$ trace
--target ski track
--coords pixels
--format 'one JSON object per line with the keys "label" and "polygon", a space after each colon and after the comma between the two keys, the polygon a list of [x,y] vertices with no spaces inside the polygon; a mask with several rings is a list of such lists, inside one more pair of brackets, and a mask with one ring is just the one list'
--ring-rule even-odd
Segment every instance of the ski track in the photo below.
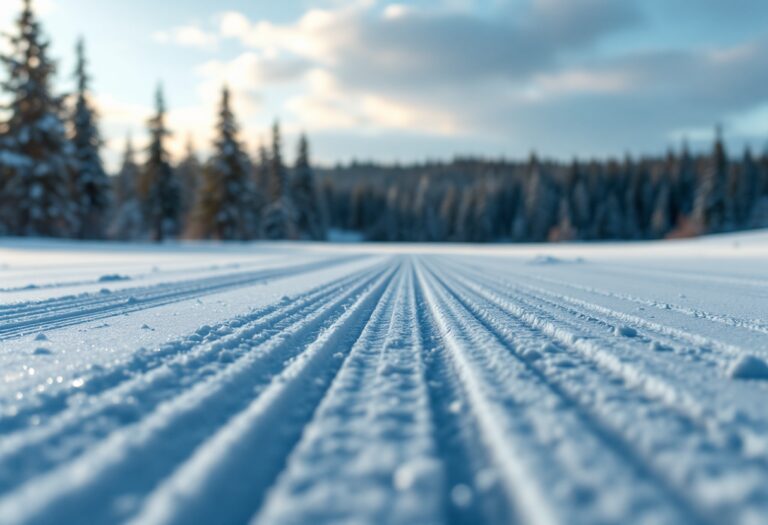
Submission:
{"label": "ski track", "polygon": [[[54,383],[48,390],[7,382],[0,417],[0,524],[104,523],[165,524],[209,523],[265,525],[336,524],[611,524],[754,525],[768,523],[768,410],[764,403],[768,381],[735,379],[729,370],[747,355],[768,360],[768,323],[759,317],[768,302],[757,303],[753,316],[737,300],[706,303],[674,301],[653,291],[679,278],[680,290],[695,298],[697,291],[727,297],[732,288],[762,293],[768,274],[720,273],[710,265],[688,273],[632,263],[533,264],[518,257],[413,253],[366,254],[353,250],[283,251],[255,257],[238,252],[221,263],[164,253],[162,271],[136,258],[110,272],[110,262],[55,267],[38,286],[26,287],[34,272],[15,264],[12,283],[0,289],[20,302],[0,304],[0,366],[19,362],[16,348],[42,346],[50,334],[60,340],[105,318],[143,315],[207,295],[236,296],[259,293],[263,285],[305,279],[298,291],[101,365],[92,367],[79,384]],[[27,370],[53,376],[59,359],[30,353]],[[623,280],[647,282],[648,292],[609,284]],[[100,282],[100,275],[128,276],[116,283]],[[161,317],[156,324],[173,323],[173,317]]]}

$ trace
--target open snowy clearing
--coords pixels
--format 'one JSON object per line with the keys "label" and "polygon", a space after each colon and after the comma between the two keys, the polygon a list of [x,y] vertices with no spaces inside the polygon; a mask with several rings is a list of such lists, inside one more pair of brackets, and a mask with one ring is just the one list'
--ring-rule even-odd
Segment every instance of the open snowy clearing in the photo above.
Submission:
{"label": "open snowy clearing", "polygon": [[768,233],[666,243],[503,247],[335,245],[189,245],[156,247],[13,241],[0,241],[0,523],[69,523],[440,524],[444,523],[621,524],[765,524],[768,517]]}

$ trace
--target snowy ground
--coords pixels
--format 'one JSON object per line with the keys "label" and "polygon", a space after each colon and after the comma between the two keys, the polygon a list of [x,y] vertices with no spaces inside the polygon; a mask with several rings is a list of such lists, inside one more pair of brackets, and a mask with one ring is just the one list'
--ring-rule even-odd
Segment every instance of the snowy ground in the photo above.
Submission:
{"label": "snowy ground", "polygon": [[19,241],[0,241],[0,523],[91,523],[418,524],[467,523],[766,524],[768,516],[768,233],[662,244],[483,247],[340,245],[290,245],[139,247]]}

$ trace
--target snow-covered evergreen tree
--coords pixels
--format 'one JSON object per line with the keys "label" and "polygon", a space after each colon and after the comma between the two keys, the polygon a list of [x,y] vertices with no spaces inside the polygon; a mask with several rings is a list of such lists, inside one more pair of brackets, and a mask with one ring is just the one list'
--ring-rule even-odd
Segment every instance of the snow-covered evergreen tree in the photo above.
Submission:
{"label": "snow-covered evergreen tree", "polygon": [[62,116],[63,109],[62,98],[52,94],[51,85],[56,67],[48,56],[49,42],[44,36],[29,0],[24,0],[22,12],[16,23],[16,31],[10,38],[10,53],[1,59],[8,71],[8,78],[0,86],[9,96],[8,119],[2,126],[2,141],[5,145],[0,160],[0,173],[4,174],[5,181],[3,185],[4,203],[14,211],[5,214],[6,230],[14,235],[66,237],[77,231],[77,217],[71,201],[71,176],[73,164]]}
{"label": "snow-covered evergreen tree", "polygon": [[439,220],[438,225],[439,229],[439,233],[438,237],[441,242],[455,240],[455,235],[456,217],[458,202],[457,190],[454,185],[449,185],[443,192],[440,203],[438,214]]}
{"label": "snow-covered evergreen tree", "polygon": [[623,222],[618,238],[639,239],[644,236],[644,224],[643,220],[644,210],[644,195],[645,175],[629,154],[625,156],[624,160],[619,172],[615,172],[610,181],[612,185],[621,185],[625,181],[624,188],[618,188],[618,194],[623,195],[620,218]]}
{"label": "snow-covered evergreen tree", "polygon": [[530,240],[537,241],[547,241],[550,229],[557,223],[559,205],[557,193],[550,179],[540,164],[535,154],[531,154],[528,166],[529,175],[526,199],[526,211]]}
{"label": "snow-covered evergreen tree", "polygon": [[497,192],[493,184],[487,181],[482,181],[474,185],[472,211],[471,220],[473,224],[471,242],[491,242],[494,238],[494,223],[493,218],[495,214],[494,200],[490,197]]}
{"label": "snow-covered evergreen tree", "polygon": [[724,228],[727,216],[726,185],[728,174],[728,162],[722,138],[722,130],[718,125],[713,152],[710,158],[706,160],[700,178],[696,197],[694,213],[697,224],[702,232],[718,231]]}
{"label": "snow-covered evergreen tree", "polygon": [[553,242],[560,242],[571,241],[577,239],[578,233],[573,225],[573,214],[571,210],[571,202],[566,198],[561,198],[559,208],[557,225],[550,231],[549,240]]}
{"label": "snow-covered evergreen tree", "polygon": [[270,199],[270,176],[271,162],[269,156],[269,151],[262,141],[258,147],[253,174],[255,184],[257,189],[257,193],[264,199]]}
{"label": "snow-covered evergreen tree", "polygon": [[144,234],[144,229],[142,209],[139,197],[139,189],[141,170],[135,159],[135,153],[130,136],[126,141],[122,164],[120,171],[113,181],[113,202],[114,209],[109,232],[110,238],[127,241],[140,239]]}
{"label": "snow-covered evergreen tree", "polygon": [[582,173],[581,168],[577,160],[574,160],[570,168],[570,175],[574,181],[570,197],[571,201],[569,208],[571,216],[571,224],[574,228],[579,239],[589,239],[592,235],[592,218],[594,211],[586,174]]}
{"label": "snow-covered evergreen tree", "polygon": [[272,129],[272,148],[271,148],[268,193],[268,203],[263,213],[262,222],[262,233],[265,238],[273,240],[296,239],[298,235],[296,224],[296,209],[290,195],[287,177],[287,171],[282,158],[282,146],[279,125],[276,121]]}
{"label": "snow-covered evergreen tree", "polygon": [[225,87],[223,91],[217,127],[218,136],[214,144],[214,154],[205,167],[204,178],[194,217],[196,234],[204,238],[231,240],[245,240],[253,238],[257,227],[256,210],[254,206],[254,188],[250,163],[238,139],[238,126],[231,107],[229,90]]}
{"label": "snow-covered evergreen tree", "polygon": [[299,141],[297,158],[291,181],[291,193],[296,211],[296,226],[300,238],[311,240],[325,240],[327,236],[327,223],[325,209],[316,185],[315,176],[310,164],[308,139],[302,134]]}
{"label": "snow-covered evergreen tree", "polygon": [[727,229],[738,229],[752,226],[751,221],[752,212],[757,200],[758,177],[756,164],[749,148],[746,147],[741,163],[731,167],[729,174],[728,184]]}
{"label": "snow-covered evergreen tree", "polygon": [[655,197],[655,202],[650,219],[649,232],[651,238],[663,238],[673,229],[676,213],[675,204],[672,197],[673,193],[672,185],[674,180],[672,171],[675,165],[674,157],[670,154],[666,163],[656,167],[653,178],[656,186]]}
{"label": "snow-covered evergreen tree", "polygon": [[72,141],[75,164],[73,180],[73,194],[79,217],[79,226],[78,237],[84,239],[99,239],[104,237],[106,226],[108,209],[110,205],[110,182],[103,165],[100,153],[102,142],[96,120],[96,114],[89,99],[89,79],[84,49],[84,43],[81,39],[77,45],[77,65],[75,74],[77,82],[77,90],[72,129]]}
{"label": "snow-covered evergreen tree", "polygon": [[203,168],[197,154],[191,137],[189,137],[186,146],[185,156],[176,167],[176,177],[179,183],[180,189],[180,206],[181,220],[183,224],[188,225],[192,220],[192,213],[196,206],[201,184],[203,177]]}
{"label": "snow-covered evergreen tree", "polygon": [[170,134],[166,126],[166,109],[162,89],[158,87],[156,94],[156,114],[150,119],[148,127],[150,136],[150,143],[148,151],[148,158],[143,171],[140,190],[144,220],[152,240],[159,241],[177,236],[180,232],[181,204],[179,184],[169,161],[169,155],[166,148],[165,141]]}
{"label": "snow-covered evergreen tree", "polygon": [[677,164],[677,173],[675,174],[678,189],[676,199],[679,203],[680,213],[685,216],[690,216],[693,211],[695,203],[697,181],[694,163],[689,148],[687,141],[684,140],[679,161]]}

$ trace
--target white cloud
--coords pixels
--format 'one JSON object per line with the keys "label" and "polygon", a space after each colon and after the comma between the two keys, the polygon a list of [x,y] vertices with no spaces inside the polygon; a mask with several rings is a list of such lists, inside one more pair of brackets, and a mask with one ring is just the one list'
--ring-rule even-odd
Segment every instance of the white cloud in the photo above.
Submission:
{"label": "white cloud", "polygon": [[214,49],[218,43],[218,38],[216,34],[207,32],[194,25],[181,26],[165,31],[158,31],[153,34],[153,38],[157,43],[166,44],[170,43],[185,47],[190,47],[202,49]]}
{"label": "white cloud", "polygon": [[[310,9],[290,23],[251,19],[237,11],[222,12],[211,21],[211,31],[190,32],[184,39],[179,31],[157,36],[168,42],[234,41],[243,47],[236,55],[207,61],[198,67],[198,94],[204,109],[178,113],[177,124],[210,130],[221,84],[229,83],[237,102],[236,108],[251,131],[256,121],[280,114],[287,129],[375,133],[413,132],[437,138],[465,136],[508,143],[525,141],[523,148],[543,146],[570,152],[600,142],[605,148],[622,150],[633,143],[657,144],[676,129],[699,129],[721,116],[746,111],[766,96],[759,91],[768,82],[767,41],[739,43],[728,48],[684,49],[617,53],[609,56],[595,51],[602,38],[640,25],[639,0],[623,2],[608,0],[526,0],[518,3],[502,0],[441,0],[429,6],[361,0],[329,3],[335,7]],[[759,130],[755,118],[741,120],[741,128]],[[260,115],[266,106],[270,116]]]}
{"label": "white cloud", "polygon": [[307,91],[289,100],[287,106],[294,120],[304,128],[311,130],[342,129],[352,129],[363,132],[394,130],[420,131],[440,135],[449,135],[458,132],[458,125],[451,114],[421,106],[410,105],[387,97],[371,93],[360,93],[344,89],[328,71],[321,69],[315,69],[307,74]]}
{"label": "white cloud", "polygon": [[391,4],[386,6],[383,13],[384,18],[392,20],[406,16],[410,11],[412,9],[405,5],[401,4]]}
{"label": "white cloud", "polygon": [[523,89],[524,98],[531,101],[540,102],[559,97],[583,94],[618,94],[631,88],[631,83],[629,75],[622,71],[593,71],[586,69],[569,69],[552,73],[547,73],[534,76],[528,85]]}

